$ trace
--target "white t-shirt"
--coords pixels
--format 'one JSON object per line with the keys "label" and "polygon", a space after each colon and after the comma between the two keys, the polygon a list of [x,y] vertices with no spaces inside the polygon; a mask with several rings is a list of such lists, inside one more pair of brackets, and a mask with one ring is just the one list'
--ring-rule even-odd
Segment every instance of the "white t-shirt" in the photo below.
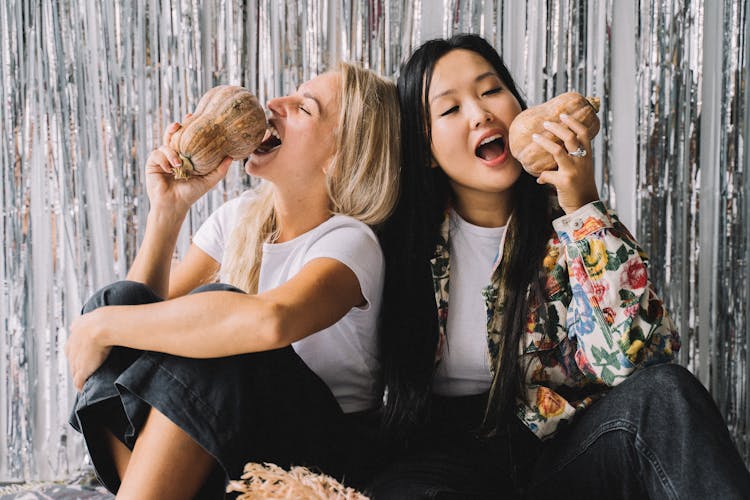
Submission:
{"label": "white t-shirt", "polygon": [[[367,302],[365,306],[353,308],[335,324],[292,344],[303,361],[328,385],[345,413],[370,409],[380,404],[383,391],[378,382],[379,366],[377,343],[377,320],[380,308],[384,273],[384,258],[377,237],[366,224],[347,216],[335,215],[315,228],[289,241],[276,244],[264,244],[259,283],[259,293],[275,288],[292,278],[306,264],[315,258],[331,258],[343,263],[354,272],[359,282],[362,294]],[[193,237],[193,242],[218,262],[222,262],[227,241],[242,210],[254,194],[248,191],[239,197],[226,203],[210,216]]]}
{"label": "white t-shirt", "polygon": [[499,257],[505,227],[487,228],[473,225],[463,219],[452,209],[450,215],[450,284],[448,314],[446,329],[447,342],[443,356],[437,367],[433,387],[434,393],[445,396],[458,396],[479,394],[488,390],[491,383],[491,375],[488,359],[486,308],[482,291],[490,282],[493,265]]}

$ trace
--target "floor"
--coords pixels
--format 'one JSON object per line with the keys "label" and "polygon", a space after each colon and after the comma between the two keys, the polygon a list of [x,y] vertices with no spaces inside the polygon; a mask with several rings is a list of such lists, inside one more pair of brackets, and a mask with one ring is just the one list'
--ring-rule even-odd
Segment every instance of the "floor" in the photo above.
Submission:
{"label": "floor", "polygon": [[107,492],[98,482],[92,472],[87,472],[69,482],[49,482],[6,484],[0,482],[0,500],[45,500],[49,499],[62,500],[113,500],[114,496]]}

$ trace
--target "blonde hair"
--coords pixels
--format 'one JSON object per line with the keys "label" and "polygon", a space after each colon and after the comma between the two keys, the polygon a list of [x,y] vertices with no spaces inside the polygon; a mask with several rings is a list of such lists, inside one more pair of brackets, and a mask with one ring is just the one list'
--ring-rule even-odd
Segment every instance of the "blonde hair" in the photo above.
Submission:
{"label": "blonde hair", "polygon": [[[332,162],[325,175],[332,213],[347,215],[376,228],[390,215],[398,197],[400,153],[400,126],[398,96],[395,84],[371,71],[350,63],[340,62],[337,68],[340,78],[339,104],[340,111],[335,134],[335,150]],[[274,207],[273,186],[269,183],[264,183],[231,234],[222,266],[222,274],[227,282],[249,293],[257,293],[263,244],[278,230]]]}

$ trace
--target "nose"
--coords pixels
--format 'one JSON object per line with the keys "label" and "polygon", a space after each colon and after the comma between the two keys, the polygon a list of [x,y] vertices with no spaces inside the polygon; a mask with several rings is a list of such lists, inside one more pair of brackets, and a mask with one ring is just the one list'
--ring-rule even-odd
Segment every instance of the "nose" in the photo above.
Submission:
{"label": "nose", "polygon": [[284,96],[271,99],[267,102],[267,108],[275,114],[279,116],[286,116],[286,110],[291,98],[290,96]]}
{"label": "nose", "polygon": [[476,103],[472,111],[471,118],[472,124],[472,128],[477,128],[484,124],[492,121],[493,117],[491,113],[480,104],[482,103]]}

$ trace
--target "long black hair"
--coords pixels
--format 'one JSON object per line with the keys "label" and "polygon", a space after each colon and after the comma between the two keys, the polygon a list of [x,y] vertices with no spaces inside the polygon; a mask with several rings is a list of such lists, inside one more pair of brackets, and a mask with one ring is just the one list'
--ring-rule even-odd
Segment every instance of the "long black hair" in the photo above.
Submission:
{"label": "long black hair", "polygon": [[[494,69],[507,88],[516,97],[523,110],[527,107],[501,57],[489,43],[477,35],[461,34],[448,39],[430,40],[419,47],[402,67],[397,83],[401,109],[402,153],[401,192],[395,212],[381,232],[381,240],[386,258],[386,270],[380,340],[385,384],[387,392],[384,419],[385,427],[401,439],[406,437],[412,427],[424,421],[427,415],[438,337],[438,321],[430,263],[435,251],[446,209],[452,195],[447,175],[439,168],[432,168],[430,113],[428,93],[435,65],[442,56],[455,49],[466,49],[481,55]],[[551,230],[549,190],[524,171],[513,186],[514,210],[508,227],[500,280],[505,296],[503,327],[504,339],[498,355],[484,423],[485,432],[493,430],[513,412],[516,398],[521,392],[521,375],[519,371],[518,350],[530,303],[542,298],[542,264]]]}

